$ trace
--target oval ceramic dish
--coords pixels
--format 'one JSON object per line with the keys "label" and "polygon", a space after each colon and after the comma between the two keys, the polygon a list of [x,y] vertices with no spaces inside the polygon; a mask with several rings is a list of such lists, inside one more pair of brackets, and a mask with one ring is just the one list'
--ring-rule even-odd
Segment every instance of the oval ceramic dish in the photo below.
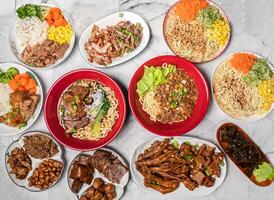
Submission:
{"label": "oval ceramic dish", "polygon": [[[110,183],[114,184],[116,193],[117,195],[115,199],[116,200],[120,199],[123,195],[125,190],[125,186],[126,186],[129,180],[129,170],[122,178],[119,184],[111,182],[102,174],[97,171],[97,169],[95,169],[95,171],[93,175],[93,181],[95,177],[96,178],[101,178],[103,179],[105,183]],[[97,150],[93,150],[91,151],[87,151],[79,153],[71,162],[68,170],[67,177],[68,185],[70,189],[71,187],[71,186],[73,179],[72,180],[69,176],[71,172],[74,161],[81,155],[93,155],[93,153]],[[114,156],[116,156],[126,167],[127,165],[127,164],[123,158],[117,153],[111,149],[109,148],[100,148],[100,149],[111,152]],[[80,190],[77,194],[75,193],[74,193],[80,200],[80,198],[84,193],[92,184],[89,185],[84,183]]]}
{"label": "oval ceramic dish", "polygon": [[221,128],[225,127],[226,126],[232,126],[237,127],[238,130],[245,139],[246,141],[251,143],[255,145],[260,152],[262,156],[261,161],[262,162],[270,163],[269,159],[267,157],[254,142],[248,135],[245,131],[235,124],[231,123],[223,123],[217,130],[216,137],[219,144],[223,150],[228,156],[232,161],[245,176],[251,181],[257,185],[263,187],[271,185],[271,184],[274,180],[274,179],[271,181],[267,179],[267,180],[261,182],[257,182],[255,177],[254,175],[250,176],[248,176],[244,171],[247,169],[238,165],[236,160],[232,155],[231,153],[227,152],[225,150],[228,144],[228,143],[222,141],[221,138],[221,131],[220,133]]}
{"label": "oval ceramic dish", "polygon": [[[216,190],[223,182],[226,176],[227,170],[227,163],[225,157],[223,161],[224,165],[219,167],[221,167],[221,175],[218,179],[217,177],[213,186],[208,188],[203,186],[197,188],[193,191],[189,191],[181,182],[180,185],[174,192],[168,193],[164,195],[150,188],[145,187],[143,183],[143,181],[144,177],[141,175],[139,171],[137,171],[135,161],[136,161],[139,154],[141,153],[151,145],[154,141],[158,140],[162,141],[165,137],[157,137],[157,138],[145,142],[140,145],[135,151],[132,157],[130,165],[130,168],[134,182],[145,192],[154,196],[158,199],[166,198],[167,199],[179,199],[183,197],[184,198],[191,198],[200,197],[208,195]],[[180,144],[184,142],[189,142],[193,145],[199,144],[198,145],[206,144],[216,148],[216,152],[221,152],[219,148],[214,144],[208,141],[192,137],[188,137],[182,136],[184,137],[173,137],[173,139],[177,140]]]}
{"label": "oval ceramic dish", "polygon": [[[124,12],[118,12],[104,17],[98,20],[91,24],[85,29],[81,35],[79,42],[79,49],[82,56],[85,61],[89,64],[96,67],[109,67],[117,65],[127,61],[131,59],[141,52],[147,45],[149,41],[150,35],[150,31],[148,26],[144,19],[138,15],[132,12],[128,12],[126,11]],[[117,24],[117,23],[121,21],[129,21],[132,23],[140,23],[143,28],[143,37],[141,42],[137,48],[131,52],[126,54],[121,57],[114,59],[112,63],[106,66],[100,65],[96,63],[91,63],[88,59],[88,55],[85,49],[85,43],[88,41],[93,25],[97,25],[100,29],[109,26]]]}
{"label": "oval ceramic dish", "polygon": [[[45,190],[49,189],[50,188],[56,184],[62,175],[62,174],[64,167],[64,162],[62,156],[62,149],[60,146],[52,137],[45,133],[39,132],[28,132],[24,134],[16,141],[12,142],[8,148],[7,149],[5,155],[5,162],[6,170],[10,178],[17,186],[22,187],[30,191],[35,192],[43,191],[43,190],[33,187],[31,187],[27,184],[29,183],[28,178],[33,175],[32,174],[35,168],[36,169],[42,161],[49,159],[53,159],[59,161],[63,163],[62,171],[61,171],[60,175],[56,181],[46,189]],[[12,150],[17,147],[22,148],[23,148],[24,141],[23,140],[25,136],[30,136],[35,134],[40,134],[45,135],[50,138],[51,138],[53,142],[57,145],[59,152],[53,156],[49,158],[41,159],[37,159],[28,154],[32,162],[32,170],[30,171],[29,172],[27,177],[23,180],[16,179],[15,175],[10,173],[11,170],[9,164],[7,163],[8,157]]]}

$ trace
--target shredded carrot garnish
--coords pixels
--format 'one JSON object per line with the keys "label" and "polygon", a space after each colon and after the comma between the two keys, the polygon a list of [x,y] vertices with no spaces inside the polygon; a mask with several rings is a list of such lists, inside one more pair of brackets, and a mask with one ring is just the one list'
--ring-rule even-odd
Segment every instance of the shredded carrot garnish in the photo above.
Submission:
{"label": "shredded carrot garnish", "polygon": [[252,54],[244,53],[235,53],[231,59],[230,58],[230,63],[232,67],[241,72],[244,74],[246,74],[248,73],[255,62],[256,60],[256,56]]}
{"label": "shredded carrot garnish", "polygon": [[208,4],[207,0],[180,0],[180,2],[176,5],[175,10],[175,12],[182,20],[186,22],[190,22],[195,20],[200,10],[201,10],[207,7],[208,5]]}

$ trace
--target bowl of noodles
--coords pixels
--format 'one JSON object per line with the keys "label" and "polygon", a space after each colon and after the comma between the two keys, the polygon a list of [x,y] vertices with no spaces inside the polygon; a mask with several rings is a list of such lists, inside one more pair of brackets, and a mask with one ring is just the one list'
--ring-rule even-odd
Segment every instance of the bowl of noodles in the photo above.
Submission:
{"label": "bowl of noodles", "polygon": [[198,125],[205,115],[206,114],[209,102],[209,91],[207,83],[200,71],[190,62],[177,56],[168,55],[156,57],[144,63],[134,74],[130,82],[128,93],[129,102],[131,110],[137,121],[145,128],[151,132],[163,136],[177,136],[188,132]]}
{"label": "bowl of noodles", "polygon": [[173,53],[178,56],[183,57],[192,62],[197,63],[203,63],[214,59],[222,53],[228,45],[231,33],[231,30],[228,18],[220,7],[211,1],[207,0],[180,0],[169,9],[165,17],[163,25],[163,32],[165,40],[168,46]]}
{"label": "bowl of noodles", "polygon": [[112,141],[122,128],[126,114],[126,106],[123,94],[117,83],[108,76],[101,72],[89,69],[80,69],[68,73],[59,78],[50,89],[46,98],[44,112],[46,124],[51,133],[59,142],[68,147],[75,150],[91,150],[102,147]]}
{"label": "bowl of noodles", "polygon": [[215,102],[222,111],[232,118],[245,121],[253,121],[261,119],[271,112],[274,106],[274,73],[273,66],[268,61],[268,60],[257,54],[249,52],[235,52],[224,60],[216,69],[212,77],[212,90]]}

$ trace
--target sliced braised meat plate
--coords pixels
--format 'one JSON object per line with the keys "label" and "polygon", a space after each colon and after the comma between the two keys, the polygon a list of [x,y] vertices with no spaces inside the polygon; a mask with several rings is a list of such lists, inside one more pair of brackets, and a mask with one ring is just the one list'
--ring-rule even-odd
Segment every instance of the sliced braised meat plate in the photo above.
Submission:
{"label": "sliced braised meat plate", "polygon": [[113,26],[108,26],[105,28],[100,29],[97,25],[93,25],[90,36],[89,40],[85,44],[85,49],[88,55],[88,60],[91,62],[95,62],[100,65],[106,65],[111,64],[114,59],[122,56],[127,53],[131,52],[137,48],[140,44],[143,36],[142,32],[143,30],[142,26],[138,23],[134,24],[129,21],[121,21]]}
{"label": "sliced braised meat plate", "polygon": [[27,122],[33,115],[36,107],[40,99],[39,95],[34,95],[27,92],[20,91],[16,91],[16,92],[10,94],[10,102],[12,106],[12,112],[8,113],[7,114],[0,117],[0,123],[3,123],[9,126],[15,127],[19,124],[23,124]]}
{"label": "sliced braised meat plate", "polygon": [[94,154],[93,155],[93,164],[96,169],[112,182],[120,184],[119,183],[123,176],[128,172],[128,168],[114,155],[110,152],[105,150],[99,149],[101,150],[96,150]]}
{"label": "sliced braised meat plate", "polygon": [[54,64],[55,62],[64,56],[69,47],[68,43],[61,44],[61,45],[54,41],[46,39],[43,43],[39,43],[33,46],[27,46],[24,50],[22,54],[22,58],[23,62],[36,67],[43,67]]}
{"label": "sliced braised meat plate", "polygon": [[26,179],[26,178],[31,170],[32,170],[32,162],[30,158],[23,148],[21,148],[15,147],[17,148],[13,149],[8,157],[7,164],[9,164],[9,165],[11,169],[10,173],[15,175],[16,177],[16,179],[20,179],[21,180]]}
{"label": "sliced braised meat plate", "polygon": [[220,165],[223,165],[223,161],[224,157],[223,153],[215,152],[215,148],[206,144],[198,145],[194,145],[189,142],[185,142],[180,145],[176,140],[176,144],[168,138],[161,141],[156,140],[151,144],[149,148],[145,149],[143,153],[139,154],[136,163],[136,169],[141,173],[144,178],[144,186],[151,188],[164,194],[172,192],[178,188],[181,182],[183,183],[186,188],[192,191],[200,186],[211,187],[213,186],[216,178],[220,177],[221,173],[221,169]]}

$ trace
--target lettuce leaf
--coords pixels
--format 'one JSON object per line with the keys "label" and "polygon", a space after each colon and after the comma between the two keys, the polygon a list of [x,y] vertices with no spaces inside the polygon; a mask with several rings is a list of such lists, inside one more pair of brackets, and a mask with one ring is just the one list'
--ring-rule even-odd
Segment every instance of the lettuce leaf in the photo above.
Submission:
{"label": "lettuce leaf", "polygon": [[262,164],[257,167],[259,168],[257,168],[253,171],[253,175],[255,176],[257,182],[261,182],[267,180],[267,179],[271,181],[274,179],[274,168],[270,163],[262,162]]}
{"label": "lettuce leaf", "polygon": [[165,81],[168,75],[176,71],[176,67],[174,65],[170,65],[170,64],[166,67],[158,67],[150,66],[152,67],[145,66],[144,70],[144,74],[137,84],[137,93],[141,96],[143,95],[151,89],[153,89],[157,86]]}

